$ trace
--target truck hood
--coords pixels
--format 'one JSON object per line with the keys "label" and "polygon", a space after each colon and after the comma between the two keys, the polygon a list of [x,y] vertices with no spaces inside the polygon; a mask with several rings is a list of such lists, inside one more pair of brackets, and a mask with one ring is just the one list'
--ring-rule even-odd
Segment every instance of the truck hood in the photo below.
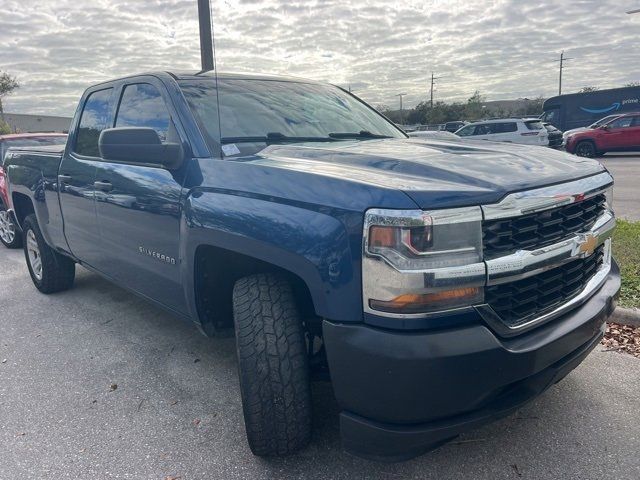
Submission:
{"label": "truck hood", "polygon": [[421,208],[437,208],[497,202],[508,193],[549,185],[592,175],[605,170],[598,162],[542,147],[480,141],[446,141],[417,138],[286,145],[272,145],[247,160],[275,167],[301,171],[403,191]]}

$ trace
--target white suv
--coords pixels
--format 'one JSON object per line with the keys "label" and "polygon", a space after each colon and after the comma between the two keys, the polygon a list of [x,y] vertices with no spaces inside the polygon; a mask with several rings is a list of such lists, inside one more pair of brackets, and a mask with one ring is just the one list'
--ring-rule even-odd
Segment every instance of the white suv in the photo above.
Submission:
{"label": "white suv", "polygon": [[456,135],[467,139],[482,140],[487,140],[499,142],[506,142],[531,145],[548,146],[549,142],[548,133],[541,121],[537,119],[530,120],[518,119],[500,119],[496,120],[489,120],[468,124],[457,131]]}

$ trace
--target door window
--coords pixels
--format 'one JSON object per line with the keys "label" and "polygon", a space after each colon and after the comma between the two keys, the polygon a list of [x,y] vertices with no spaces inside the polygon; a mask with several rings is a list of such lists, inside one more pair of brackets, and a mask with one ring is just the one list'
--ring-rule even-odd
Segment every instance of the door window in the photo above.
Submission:
{"label": "door window", "polygon": [[634,117],[623,117],[615,120],[608,124],[609,128],[614,129],[627,128],[631,126]]}
{"label": "door window", "polygon": [[175,141],[176,133],[171,121],[169,112],[165,103],[160,93],[154,85],[144,83],[127,85],[124,89],[121,99],[116,119],[116,127],[145,127],[154,129],[157,133],[162,143],[170,141]]}
{"label": "door window", "polygon": [[516,122],[506,122],[502,123],[494,123],[489,125],[491,129],[491,134],[500,134],[505,133],[516,132],[518,128]]}
{"label": "door window", "polygon": [[470,136],[472,135],[475,128],[475,126],[468,126],[463,128],[457,132],[455,133],[459,136]]}
{"label": "door window", "polygon": [[81,155],[95,157],[99,157],[98,141],[101,131],[108,128],[111,110],[111,106],[110,101],[112,93],[112,88],[92,92],[86,100],[80,121],[74,151]]}
{"label": "door window", "polygon": [[476,125],[475,130],[473,134],[477,136],[478,135],[488,135],[492,133],[492,128],[490,124],[478,124],[480,125]]}

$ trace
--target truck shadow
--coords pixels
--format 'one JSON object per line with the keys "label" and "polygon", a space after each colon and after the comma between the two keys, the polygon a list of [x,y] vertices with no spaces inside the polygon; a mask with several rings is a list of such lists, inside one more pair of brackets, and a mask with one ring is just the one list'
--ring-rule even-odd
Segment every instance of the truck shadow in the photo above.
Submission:
{"label": "truck shadow", "polygon": [[[375,463],[351,456],[341,449],[338,419],[339,409],[329,383],[314,383],[314,436],[310,446],[298,454],[284,458],[262,459],[253,456],[246,445],[237,377],[234,339],[207,339],[194,327],[89,272],[79,269],[76,287],[60,298],[86,322],[85,329],[76,337],[108,345],[109,355],[97,360],[108,362],[103,368],[124,385],[145,384],[144,394],[123,389],[122,395],[130,395],[132,404],[138,404],[143,394],[143,408],[123,411],[133,435],[147,414],[164,429],[144,434],[153,447],[149,454],[163,452],[167,459],[158,458],[159,465],[169,471],[181,464],[183,478],[202,478],[189,472],[211,471],[216,478],[228,478],[239,464],[247,478],[394,478],[421,477],[440,478],[577,478],[593,457],[606,458],[604,451],[611,438],[596,425],[609,421],[597,398],[581,381],[580,369],[535,401],[508,418],[464,435],[437,450],[407,462],[396,464]],[[570,461],[558,456],[558,445],[570,444],[571,456],[582,460]]]}

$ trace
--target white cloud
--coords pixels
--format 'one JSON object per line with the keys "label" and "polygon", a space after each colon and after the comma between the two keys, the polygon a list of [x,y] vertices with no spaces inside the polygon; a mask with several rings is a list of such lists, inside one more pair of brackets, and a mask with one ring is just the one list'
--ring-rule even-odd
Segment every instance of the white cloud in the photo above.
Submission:
{"label": "white cloud", "polygon": [[[436,99],[466,99],[477,89],[491,99],[555,94],[557,87],[557,57],[563,48],[574,59],[568,63],[564,78],[566,92],[588,85],[611,87],[637,79],[639,19],[623,13],[638,4],[635,0],[620,1],[498,0],[471,3],[465,0],[374,0],[346,2],[342,0],[285,1],[265,0],[212,0],[219,69],[227,71],[247,71],[295,75],[351,86],[355,92],[371,103],[397,104],[396,92],[406,92],[405,104],[411,106],[426,98],[431,70],[444,77],[437,84]],[[17,75],[22,87],[4,101],[6,111],[71,115],[84,88],[101,80],[154,69],[191,70],[200,67],[196,0],[95,0],[91,2],[68,1],[3,0],[3,13],[0,19],[0,69]]]}

